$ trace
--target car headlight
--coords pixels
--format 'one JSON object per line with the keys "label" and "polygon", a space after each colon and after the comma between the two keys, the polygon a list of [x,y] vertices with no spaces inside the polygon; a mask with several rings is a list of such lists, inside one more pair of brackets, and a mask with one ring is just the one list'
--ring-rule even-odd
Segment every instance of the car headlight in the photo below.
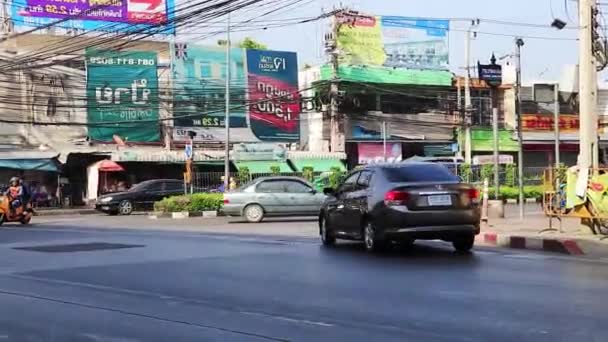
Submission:
{"label": "car headlight", "polygon": [[111,197],[105,197],[99,200],[101,201],[99,202],[103,203],[107,203],[111,201],[112,201],[113,198]]}

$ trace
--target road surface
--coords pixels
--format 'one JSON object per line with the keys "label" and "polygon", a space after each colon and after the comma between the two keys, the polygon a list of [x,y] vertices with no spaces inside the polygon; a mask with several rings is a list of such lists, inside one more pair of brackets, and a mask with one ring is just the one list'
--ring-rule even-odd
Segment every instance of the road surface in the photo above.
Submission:
{"label": "road surface", "polygon": [[206,221],[151,220],[140,216],[128,217],[83,216],[71,217],[35,218],[37,223],[29,228],[5,225],[0,230],[0,341],[404,341],[608,341],[608,261],[479,247],[470,255],[456,255],[448,244],[431,242],[417,244],[412,251],[395,250],[380,256],[368,255],[359,244],[344,243],[330,249],[321,247],[313,236],[316,229],[314,221],[295,222],[284,220],[253,225],[240,223],[230,224],[221,219]]}

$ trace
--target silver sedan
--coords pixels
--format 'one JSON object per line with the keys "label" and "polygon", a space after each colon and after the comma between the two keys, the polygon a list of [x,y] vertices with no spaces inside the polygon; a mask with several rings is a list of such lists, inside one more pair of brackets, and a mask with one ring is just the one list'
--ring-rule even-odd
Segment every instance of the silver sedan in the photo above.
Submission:
{"label": "silver sedan", "polygon": [[262,221],[264,217],[273,216],[318,216],[321,207],[326,197],[323,193],[317,192],[311,184],[300,178],[275,176],[277,177],[265,177],[259,178],[244,186],[239,189],[225,193],[224,196],[224,213],[229,216],[241,216],[250,222],[258,222]]}

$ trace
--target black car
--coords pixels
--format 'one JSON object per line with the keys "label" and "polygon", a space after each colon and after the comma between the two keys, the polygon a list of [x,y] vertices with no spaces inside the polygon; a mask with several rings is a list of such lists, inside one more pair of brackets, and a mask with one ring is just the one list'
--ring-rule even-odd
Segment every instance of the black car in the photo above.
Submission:
{"label": "black car", "polygon": [[150,180],[139,183],[135,185],[127,191],[123,192],[118,192],[104,195],[98,198],[96,202],[96,209],[105,213],[112,215],[129,215],[135,210],[143,210],[152,209],[154,202],[161,200],[166,197],[180,195],[184,195],[184,184],[182,180],[162,179],[157,180]]}
{"label": "black car", "polygon": [[473,247],[475,237],[480,231],[479,191],[470,185],[461,183],[460,179],[440,164],[412,162],[402,164],[367,166],[350,173],[336,190],[325,189],[325,193],[329,196],[322,208],[319,218],[319,232],[324,245],[333,245],[337,239],[358,240],[364,241],[366,249],[370,251],[380,250],[390,242],[395,241],[406,243],[412,243],[417,239],[431,240],[436,239],[452,242],[457,251],[468,251]]}

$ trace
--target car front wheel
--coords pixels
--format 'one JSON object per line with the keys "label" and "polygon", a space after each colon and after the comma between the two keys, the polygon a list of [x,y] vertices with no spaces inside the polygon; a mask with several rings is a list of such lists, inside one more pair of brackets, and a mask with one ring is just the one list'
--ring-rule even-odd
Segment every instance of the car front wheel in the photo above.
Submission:
{"label": "car front wheel", "polygon": [[326,218],[321,218],[320,223],[320,232],[321,238],[323,245],[327,246],[331,246],[335,244],[336,240],[336,239],[332,230],[330,229]]}
{"label": "car front wheel", "polygon": [[462,237],[455,240],[452,243],[456,251],[463,253],[469,252],[473,247],[474,246],[475,236],[473,235],[469,235],[471,236]]}
{"label": "car front wheel", "polygon": [[120,215],[131,215],[133,211],[133,204],[131,201],[127,200],[124,200],[120,202],[119,207],[119,211]]}

